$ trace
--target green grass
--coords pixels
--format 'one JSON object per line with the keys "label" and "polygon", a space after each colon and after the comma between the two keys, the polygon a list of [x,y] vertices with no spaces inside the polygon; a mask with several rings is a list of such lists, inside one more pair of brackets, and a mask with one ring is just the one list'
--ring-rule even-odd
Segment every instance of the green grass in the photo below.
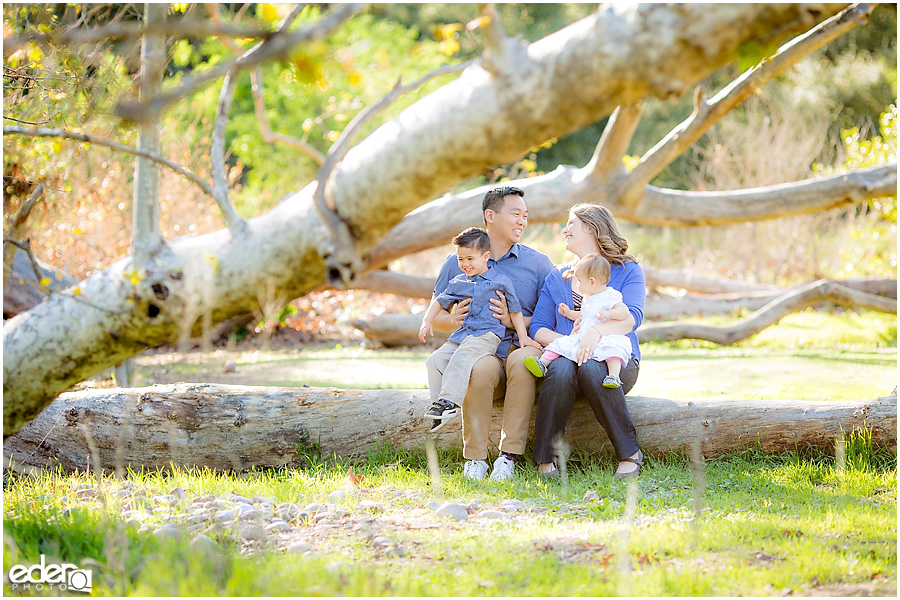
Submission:
{"label": "green grass", "polygon": [[[848,459],[843,469],[828,457],[768,456],[746,452],[705,463],[701,516],[695,515],[695,473],[678,455],[648,462],[631,501],[626,483],[612,479],[613,464],[590,458],[570,467],[567,484],[536,478],[533,465],[523,465],[514,480],[502,483],[468,481],[460,475],[458,451],[441,452],[441,493],[432,488],[423,452],[376,450],[365,463],[353,466],[369,493],[349,495],[336,503],[348,512],[327,531],[309,523],[299,529],[314,544],[311,555],[288,555],[273,546],[244,554],[228,530],[217,534],[223,552],[211,555],[191,551],[186,543],[162,543],[146,531],[122,524],[114,495],[101,501],[75,501],[74,489],[93,480],[83,476],[44,476],[17,480],[4,494],[4,569],[37,561],[40,553],[94,569],[94,595],[254,596],[259,595],[473,596],[544,595],[607,596],[747,595],[814,594],[824,589],[886,591],[896,590],[896,456],[870,448],[859,435],[848,441]],[[195,493],[265,495],[278,501],[323,502],[331,491],[344,489],[349,464],[337,461],[239,476],[180,470],[129,475],[138,487],[160,494],[178,486]],[[424,505],[433,500],[476,500],[488,509],[511,497],[523,500],[532,508],[511,521],[472,518],[462,522],[440,520]],[[373,549],[359,527],[365,522],[404,549],[401,557]],[[362,498],[384,502],[386,510],[373,516],[356,506]],[[102,478],[99,488],[114,492],[120,485],[112,478]],[[586,491],[595,490],[599,499],[582,502]]]}

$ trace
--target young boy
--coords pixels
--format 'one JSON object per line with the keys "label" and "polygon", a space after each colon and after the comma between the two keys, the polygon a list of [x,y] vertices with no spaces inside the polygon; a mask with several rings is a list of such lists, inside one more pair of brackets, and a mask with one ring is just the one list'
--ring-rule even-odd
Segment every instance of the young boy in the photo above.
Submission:
{"label": "young boy", "polygon": [[459,234],[451,241],[457,248],[457,257],[462,274],[453,278],[444,291],[433,299],[424,317],[419,332],[419,339],[425,343],[426,334],[434,335],[432,322],[442,307],[448,309],[452,304],[468,298],[472,299],[462,326],[467,336],[458,344],[448,341],[430,355],[426,362],[432,405],[424,416],[435,420],[430,432],[438,431],[451,419],[460,413],[460,407],[465,396],[473,366],[480,358],[495,353],[506,328],[490,309],[490,299],[497,297],[497,290],[505,295],[511,319],[519,338],[520,346],[529,345],[541,349],[540,345],[529,337],[519,301],[516,296],[513,283],[509,278],[487,266],[491,244],[489,236],[483,228],[470,227]]}

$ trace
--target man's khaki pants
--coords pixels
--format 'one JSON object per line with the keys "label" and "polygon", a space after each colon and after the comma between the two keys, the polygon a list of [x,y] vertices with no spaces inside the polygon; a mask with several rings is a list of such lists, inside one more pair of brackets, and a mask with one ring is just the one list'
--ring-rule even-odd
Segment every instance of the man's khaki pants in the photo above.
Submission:
{"label": "man's khaki pants", "polygon": [[512,351],[506,360],[495,355],[485,356],[475,363],[466,395],[462,405],[463,431],[463,457],[468,460],[486,460],[494,398],[503,398],[502,422],[500,450],[513,454],[524,454],[532,412],[536,396],[537,380],[523,364],[526,356],[538,357],[542,352],[536,348],[527,346]]}

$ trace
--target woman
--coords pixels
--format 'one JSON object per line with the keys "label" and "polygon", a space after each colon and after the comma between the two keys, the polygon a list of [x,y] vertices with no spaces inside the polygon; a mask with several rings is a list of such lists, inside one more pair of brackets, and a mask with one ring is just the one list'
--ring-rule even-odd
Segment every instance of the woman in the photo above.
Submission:
{"label": "woman", "polygon": [[[583,395],[612,442],[619,464],[615,478],[637,476],[644,461],[637,444],[636,433],[627,408],[625,396],[636,383],[639,371],[640,352],[635,331],[642,321],[646,291],[644,275],[635,258],[627,253],[628,242],[621,234],[611,211],[598,204],[580,204],[572,207],[565,230],[566,249],[579,258],[592,253],[600,254],[609,261],[611,268],[609,286],[619,291],[631,317],[623,321],[605,321],[592,328],[579,347],[576,362],[562,356],[550,362],[540,390],[536,421],[534,457],[541,475],[551,477],[559,476],[554,445],[561,438],[577,397]],[[545,346],[554,339],[572,332],[574,323],[562,314],[560,303],[578,311],[581,298],[576,277],[566,279],[562,276],[571,266],[565,265],[555,269],[546,278],[530,324],[531,337]],[[621,388],[607,388],[602,385],[609,372],[605,362],[589,359],[601,335],[626,334],[632,342],[632,357],[621,369]]]}

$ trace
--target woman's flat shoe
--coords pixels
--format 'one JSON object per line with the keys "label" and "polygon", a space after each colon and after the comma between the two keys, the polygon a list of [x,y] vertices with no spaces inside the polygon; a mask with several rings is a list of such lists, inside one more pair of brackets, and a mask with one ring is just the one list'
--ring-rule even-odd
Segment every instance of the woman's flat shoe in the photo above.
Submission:
{"label": "woman's flat shoe", "polygon": [[540,471],[538,468],[538,473],[540,477],[545,478],[560,478],[560,473],[555,464],[553,464],[551,470],[547,472]]}
{"label": "woman's flat shoe", "polygon": [[628,457],[619,462],[629,462],[637,465],[637,469],[633,470],[633,471],[621,473],[617,472],[614,475],[614,479],[622,479],[635,477],[639,476],[641,468],[643,464],[643,454],[639,450],[637,458]]}

